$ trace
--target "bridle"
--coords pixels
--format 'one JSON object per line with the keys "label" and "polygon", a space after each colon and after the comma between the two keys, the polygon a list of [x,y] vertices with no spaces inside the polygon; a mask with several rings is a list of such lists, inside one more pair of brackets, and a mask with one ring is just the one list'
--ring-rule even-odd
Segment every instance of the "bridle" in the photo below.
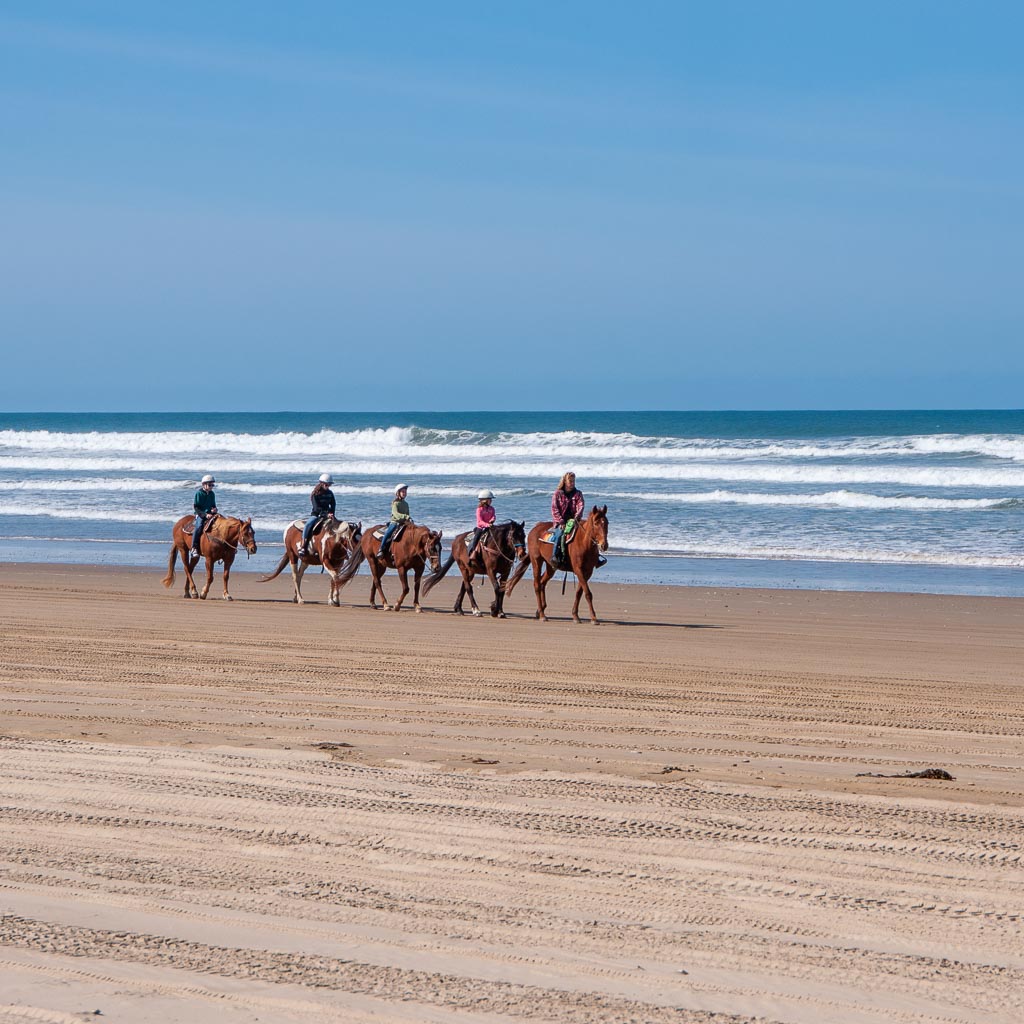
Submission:
{"label": "bridle", "polygon": [[[517,561],[516,549],[516,545],[510,541],[511,554],[500,549],[500,540],[497,548],[489,546],[485,541],[479,547],[495,552],[506,559],[513,564]],[[493,539],[495,535],[495,527],[488,528],[489,537]],[[506,533],[511,533],[511,530],[507,530]]]}

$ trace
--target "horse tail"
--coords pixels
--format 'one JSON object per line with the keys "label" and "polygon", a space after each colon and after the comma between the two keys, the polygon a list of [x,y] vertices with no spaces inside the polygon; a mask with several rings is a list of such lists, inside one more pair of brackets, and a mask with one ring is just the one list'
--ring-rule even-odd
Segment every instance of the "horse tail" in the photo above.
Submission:
{"label": "horse tail", "polygon": [[529,559],[524,556],[519,562],[512,573],[507,579],[504,590],[506,597],[510,595],[515,587],[525,574],[530,564]]}
{"label": "horse tail", "polygon": [[286,551],[273,573],[262,577],[256,582],[268,582],[276,578],[282,571],[289,562],[289,553]]}
{"label": "horse tail", "polygon": [[455,556],[451,553],[444,564],[439,569],[428,576],[423,582],[421,588],[421,594],[425,597],[438,582],[448,573],[455,561]]}
{"label": "horse tail", "polygon": [[366,556],[361,544],[354,550],[340,573],[335,579],[335,585],[338,590],[351,580],[366,557]]}
{"label": "horse tail", "polygon": [[163,585],[167,588],[172,587],[175,579],[175,567],[177,555],[177,546],[172,544],[170,551],[168,562],[168,570],[167,575],[162,579]]}

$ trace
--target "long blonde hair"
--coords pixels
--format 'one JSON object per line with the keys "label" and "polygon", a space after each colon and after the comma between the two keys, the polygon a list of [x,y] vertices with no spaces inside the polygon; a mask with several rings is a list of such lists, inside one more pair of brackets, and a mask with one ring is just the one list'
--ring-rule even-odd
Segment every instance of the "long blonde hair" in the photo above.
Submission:
{"label": "long blonde hair", "polygon": [[[575,473],[571,472],[565,472],[563,475],[558,486],[558,490],[568,491],[567,485],[570,477],[575,481]],[[573,483],[573,489],[575,489],[575,484]]]}

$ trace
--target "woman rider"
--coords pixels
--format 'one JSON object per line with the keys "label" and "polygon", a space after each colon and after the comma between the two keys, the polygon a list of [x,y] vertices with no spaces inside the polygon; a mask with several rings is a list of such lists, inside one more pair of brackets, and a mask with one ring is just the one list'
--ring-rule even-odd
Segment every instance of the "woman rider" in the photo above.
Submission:
{"label": "woman rider", "polygon": [[335,497],[330,488],[334,481],[330,473],[322,473],[310,496],[311,504],[311,516],[307,519],[303,531],[302,543],[298,551],[299,557],[307,557],[309,540],[317,523],[326,518],[335,514],[336,508]]}
{"label": "woman rider", "polygon": [[577,520],[582,516],[585,506],[584,494],[575,487],[576,475],[572,472],[566,472],[562,477],[552,499],[551,510],[554,527],[552,538],[552,565],[560,566],[565,555],[563,539],[567,523],[571,520]]}
{"label": "woman rider", "polygon": [[201,536],[208,517],[217,514],[216,500],[213,488],[216,480],[212,474],[207,474],[202,477],[200,488],[195,492],[193,505],[195,517],[192,539],[191,556],[197,558],[201,555],[200,548]]}
{"label": "woman rider", "polygon": [[382,538],[379,550],[377,555],[378,559],[384,559],[387,553],[391,538],[400,524],[412,521],[409,506],[406,498],[409,486],[403,483],[396,486],[394,499],[391,508],[391,518]]}

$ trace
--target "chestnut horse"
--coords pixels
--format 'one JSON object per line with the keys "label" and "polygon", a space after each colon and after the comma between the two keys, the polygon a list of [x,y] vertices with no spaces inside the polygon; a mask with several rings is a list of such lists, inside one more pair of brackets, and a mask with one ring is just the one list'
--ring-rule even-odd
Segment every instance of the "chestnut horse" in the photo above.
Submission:
{"label": "chestnut horse", "polygon": [[[579,522],[573,535],[566,545],[570,569],[578,579],[572,611],[573,620],[580,623],[579,608],[581,597],[585,595],[590,611],[591,623],[599,625],[594,609],[589,580],[597,565],[600,552],[608,549],[607,505],[600,508],[593,506],[589,517]],[[546,586],[558,571],[551,563],[552,545],[540,539],[553,527],[552,521],[537,523],[528,535],[529,559],[533,569],[534,585],[538,608],[535,618],[546,622]],[[510,594],[526,571],[526,563],[522,561],[507,583],[506,594]]]}
{"label": "chestnut horse", "polygon": [[340,608],[338,578],[345,563],[357,546],[362,536],[361,523],[345,522],[330,516],[310,541],[308,553],[300,558],[297,552],[302,540],[302,528],[295,523],[289,524],[283,535],[285,552],[273,573],[261,578],[258,582],[268,582],[276,578],[282,571],[286,564],[290,564],[294,589],[293,602],[299,604],[305,603],[301,595],[301,581],[307,567],[320,565],[329,573],[331,581],[328,604]]}
{"label": "chestnut horse", "polygon": [[174,583],[176,557],[180,554],[186,578],[184,597],[206,598],[213,582],[215,562],[223,561],[223,600],[233,600],[228,591],[230,569],[239,546],[244,547],[250,556],[258,551],[250,518],[243,521],[234,517],[218,516],[200,538],[200,553],[205,557],[207,566],[207,579],[203,590],[198,592],[193,576],[193,571],[199,560],[190,556],[192,529],[195,519],[195,515],[186,515],[175,523],[172,533],[172,547],[169,555],[168,572],[162,583],[169,589]]}
{"label": "chestnut horse", "polygon": [[525,559],[525,523],[511,521],[490,527],[480,538],[471,558],[467,558],[467,533],[457,534],[452,543],[450,556],[442,567],[430,575],[424,583],[423,594],[427,596],[436,583],[440,581],[454,564],[458,564],[463,581],[453,609],[462,616],[464,598],[468,594],[474,616],[481,616],[473,591],[473,582],[476,574],[487,574],[494,591],[494,599],[490,607],[491,617],[506,618],[503,608],[506,583],[517,559]]}
{"label": "chestnut horse", "polygon": [[[368,561],[372,577],[369,604],[376,609],[375,594],[379,591],[385,610],[400,611],[403,602],[409,592],[408,572],[411,568],[414,573],[414,607],[416,612],[422,612],[419,602],[421,577],[428,559],[434,572],[439,570],[442,531],[432,531],[427,527],[409,523],[398,538],[390,543],[386,559],[378,558],[380,540],[374,536],[375,532],[384,529],[383,525],[367,530],[336,582],[338,590],[353,577],[364,560]],[[394,606],[389,605],[383,590],[381,580],[386,568],[396,568],[402,583],[402,593]]]}

